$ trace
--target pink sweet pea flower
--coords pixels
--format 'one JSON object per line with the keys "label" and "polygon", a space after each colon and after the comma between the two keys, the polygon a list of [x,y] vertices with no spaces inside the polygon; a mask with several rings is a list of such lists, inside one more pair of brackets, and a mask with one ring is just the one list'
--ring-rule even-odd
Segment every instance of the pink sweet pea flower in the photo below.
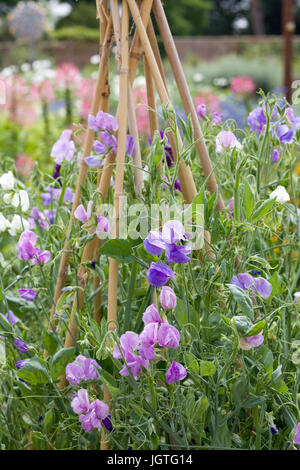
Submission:
{"label": "pink sweet pea flower", "polygon": [[83,205],[82,204],[77,207],[74,213],[74,217],[79,220],[83,222],[87,221],[91,216],[92,212],[93,201],[89,201],[87,209],[87,211],[85,211],[85,209]]}

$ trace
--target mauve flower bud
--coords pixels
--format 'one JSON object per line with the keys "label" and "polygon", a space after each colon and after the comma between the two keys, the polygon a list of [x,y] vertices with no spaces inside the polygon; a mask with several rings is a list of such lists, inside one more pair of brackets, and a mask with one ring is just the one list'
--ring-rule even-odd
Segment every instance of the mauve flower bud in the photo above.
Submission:
{"label": "mauve flower bud", "polygon": [[176,295],[172,288],[168,287],[169,286],[164,286],[161,291],[160,298],[160,302],[163,308],[166,309],[172,309],[176,307]]}
{"label": "mauve flower bud", "polygon": [[18,350],[19,352],[26,353],[28,351],[28,347],[27,344],[18,338],[16,338],[14,342],[14,344]]}
{"label": "mauve flower bud", "polygon": [[168,384],[182,380],[186,377],[187,373],[185,367],[181,364],[177,362],[173,361],[166,373],[166,380]]}
{"label": "mauve flower bud", "polygon": [[173,326],[167,323],[163,323],[160,327],[157,335],[158,343],[161,347],[173,348],[177,348],[179,344],[180,338],[180,334],[178,330]]}

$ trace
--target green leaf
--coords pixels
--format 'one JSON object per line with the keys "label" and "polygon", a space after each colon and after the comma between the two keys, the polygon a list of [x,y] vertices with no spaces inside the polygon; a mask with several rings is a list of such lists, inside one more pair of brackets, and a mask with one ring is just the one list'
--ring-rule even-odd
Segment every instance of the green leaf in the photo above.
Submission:
{"label": "green leaf", "polygon": [[257,396],[253,395],[249,395],[247,399],[242,403],[242,407],[247,409],[249,408],[253,408],[258,405],[260,405],[266,401],[266,397]]}
{"label": "green leaf", "polygon": [[238,332],[241,336],[245,336],[249,330],[250,332],[252,328],[253,330],[253,325],[251,321],[248,317],[244,316],[235,316],[231,319],[231,323],[235,325]]}
{"label": "green leaf", "polygon": [[[183,327],[189,323],[191,323],[196,326],[197,330],[200,326],[200,314],[196,311],[192,305],[186,303],[186,302],[179,298],[177,298],[177,303],[174,314],[177,321],[180,327]],[[194,329],[192,330],[191,328],[191,333],[192,333]]]}
{"label": "green leaf", "polygon": [[28,361],[17,373],[18,377],[33,386],[48,383],[50,380],[47,369],[44,363],[40,359],[36,358],[33,358],[28,360]]}
{"label": "green leaf", "polygon": [[114,398],[119,394],[118,386],[113,376],[105,370],[103,369],[99,370],[98,368],[97,371],[103,383],[109,390],[111,394]]}
{"label": "green leaf", "polygon": [[56,352],[58,345],[58,344],[56,336],[54,332],[50,330],[44,330],[43,337],[43,344],[45,348],[51,356]]}
{"label": "green leaf", "polygon": [[284,393],[289,390],[288,389],[287,385],[285,383],[282,379],[282,365],[279,365],[273,373],[272,372],[271,381],[272,386],[277,392],[282,393]]}
{"label": "green leaf", "polygon": [[253,211],[254,206],[255,202],[255,196],[252,188],[247,179],[245,179],[244,184],[244,199],[245,203],[246,215],[247,220],[249,220]]}
{"label": "green leaf", "polygon": [[65,371],[66,365],[71,362],[74,356],[75,352],[75,348],[74,347],[70,347],[68,348],[63,348],[58,351],[53,357],[51,363],[51,374],[54,380],[55,379],[56,379],[62,375]]}
{"label": "green leaf", "polygon": [[260,333],[260,331],[262,331],[265,326],[265,322],[266,321],[262,320],[257,323],[248,331],[247,332],[245,336],[247,337],[252,336],[254,336]]}
{"label": "green leaf", "polygon": [[186,359],[186,364],[189,369],[196,374],[199,374],[199,364],[196,357],[191,353],[186,353],[185,357]]}
{"label": "green leaf", "polygon": [[124,261],[129,259],[132,252],[132,248],[141,242],[140,240],[118,239],[113,239],[105,242],[104,245],[100,248],[99,252],[104,255]]}
{"label": "green leaf", "polygon": [[200,374],[203,378],[203,376],[208,376],[212,375],[216,372],[216,368],[214,363],[210,361],[206,361],[202,360],[204,361],[200,361]]}
{"label": "green leaf", "polygon": [[254,211],[250,220],[252,223],[257,221],[263,217],[273,208],[274,204],[274,200],[272,199],[268,199],[264,201],[254,210]]}
{"label": "green leaf", "polygon": [[192,420],[193,422],[198,423],[201,421],[201,418],[206,412],[209,407],[209,403],[208,398],[204,395],[196,401],[196,402],[193,409]]}
{"label": "green leaf", "polygon": [[231,393],[232,399],[235,404],[240,405],[244,399],[244,396],[247,391],[248,387],[246,377],[243,375],[240,379],[233,383],[233,384],[231,388]]}
{"label": "green leaf", "polygon": [[249,317],[253,322],[254,316],[253,308],[251,300],[249,296],[244,290],[237,286],[233,284],[227,284],[234,298],[234,299],[243,312],[248,317]]}

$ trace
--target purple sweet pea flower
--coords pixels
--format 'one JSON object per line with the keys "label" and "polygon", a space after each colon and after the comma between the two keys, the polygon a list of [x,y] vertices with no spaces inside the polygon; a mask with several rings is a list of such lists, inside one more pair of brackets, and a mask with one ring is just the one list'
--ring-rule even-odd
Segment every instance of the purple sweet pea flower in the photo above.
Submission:
{"label": "purple sweet pea flower", "polygon": [[164,286],[161,291],[160,297],[160,301],[163,308],[169,310],[167,309],[172,309],[176,307],[177,300],[176,295],[173,289],[168,286]]}
{"label": "purple sweet pea flower", "polygon": [[172,361],[172,363],[166,373],[166,382],[169,384],[182,380],[186,377],[187,373],[185,367],[179,363],[174,361]]}
{"label": "purple sweet pea flower", "polygon": [[214,113],[213,111],[213,123],[216,124],[221,124],[222,122],[222,118],[220,114],[221,113],[219,113],[215,111]]}
{"label": "purple sweet pea flower", "polygon": [[110,230],[110,223],[108,219],[106,217],[102,216],[97,216],[97,225],[96,232],[98,231],[108,233]]}
{"label": "purple sweet pea flower", "polygon": [[175,275],[173,271],[168,265],[161,263],[156,263],[152,262],[150,267],[148,271],[147,272],[147,276],[148,282],[152,285],[156,287],[159,287],[164,285],[168,282],[171,277],[175,278]]}
{"label": "purple sweet pea flower", "polygon": [[8,313],[4,315],[5,314],[0,313],[1,317],[8,323],[13,326],[21,320],[13,314],[15,313],[13,313],[10,309]]}
{"label": "purple sweet pea flower", "polygon": [[280,154],[278,150],[276,149],[274,149],[272,155],[272,163],[276,163],[279,159],[280,158]]}
{"label": "purple sweet pea flower", "polygon": [[175,262],[181,264],[187,263],[190,259],[187,255],[191,253],[191,245],[177,245],[174,243],[167,243],[165,249],[165,255],[167,259],[168,263],[170,263]]}
{"label": "purple sweet pea flower", "polygon": [[258,107],[251,111],[251,112],[248,117],[248,123],[252,131],[257,131],[259,135],[261,133],[263,129],[263,128],[267,122],[267,119],[264,111],[262,107]]}
{"label": "purple sweet pea flower", "polygon": [[18,350],[18,351],[22,353],[26,353],[28,350],[28,345],[24,342],[18,338],[15,338],[14,344]]}
{"label": "purple sweet pea flower", "polygon": [[37,297],[37,293],[35,290],[31,289],[27,289],[23,288],[18,290],[19,295],[24,299],[28,301],[34,301]]}
{"label": "purple sweet pea flower", "polygon": [[95,117],[93,115],[89,115],[88,118],[88,126],[93,130],[96,132],[103,130],[110,131],[117,131],[118,129],[118,123],[115,117],[111,115],[100,110]]}
{"label": "purple sweet pea flower", "polygon": [[20,236],[19,240],[17,244],[18,250],[18,255],[19,259],[21,259],[25,261],[28,261],[35,256],[36,249],[35,245],[37,241],[37,237],[36,234],[31,231],[24,231]]}
{"label": "purple sweet pea flower", "polygon": [[257,335],[252,336],[248,337],[245,337],[245,339],[251,347],[257,347],[261,345],[264,341],[264,337],[262,331]]}
{"label": "purple sweet pea flower", "polygon": [[53,210],[45,210],[44,213],[50,224],[53,225],[55,221],[56,215],[56,209],[51,209]]}
{"label": "purple sweet pea flower", "polygon": [[200,118],[204,118],[205,117],[207,112],[207,108],[205,104],[203,103],[201,104],[199,104],[196,108],[197,113]]}
{"label": "purple sweet pea flower", "polygon": [[293,440],[294,445],[295,444],[298,444],[299,446],[300,442],[300,421],[297,425]]}
{"label": "purple sweet pea flower", "polygon": [[74,217],[79,220],[83,222],[87,221],[91,216],[92,212],[93,201],[89,201],[87,209],[87,211],[85,211],[85,209],[83,205],[82,204],[77,207],[74,213]]}
{"label": "purple sweet pea flower", "polygon": [[57,180],[60,186],[62,185],[62,184],[60,176],[61,166],[60,164],[56,164],[55,167],[55,169],[52,176],[53,176],[53,178]]}
{"label": "purple sweet pea flower", "polygon": [[[120,344],[125,358],[127,361],[127,356],[137,349],[139,342],[139,336],[136,332],[128,331],[120,337]],[[115,347],[113,354],[113,357],[117,359],[121,359],[122,355],[116,342]]]}
{"label": "purple sweet pea flower", "polygon": [[143,314],[143,321],[146,326],[149,323],[156,323],[160,324],[164,322],[163,321],[159,314],[157,309],[155,305],[153,304],[149,305]]}
{"label": "purple sweet pea flower", "polygon": [[50,259],[51,258],[51,254],[50,251],[46,250],[43,251],[41,250],[37,247],[34,259],[32,259],[32,264],[43,264],[47,263]]}
{"label": "purple sweet pea flower", "polygon": [[18,370],[24,367],[28,362],[29,361],[25,359],[23,360],[19,360],[15,362],[15,368]]}
{"label": "purple sweet pea flower", "polygon": [[142,367],[148,369],[149,367],[149,360],[148,360],[143,357],[135,355],[130,353],[126,359],[127,365],[127,367],[125,363],[119,373],[123,376],[129,376],[130,374],[128,370],[128,367],[136,381],[137,379],[138,381],[140,371]]}
{"label": "purple sweet pea flower", "polygon": [[91,156],[85,157],[84,160],[88,167],[89,166],[91,168],[103,167],[103,162],[101,158],[98,156],[93,155]]}
{"label": "purple sweet pea flower", "polygon": [[53,145],[50,156],[55,158],[55,163],[60,164],[65,160],[70,161],[73,159],[76,150],[74,142],[71,140],[72,130],[64,130],[59,139],[54,145]]}
{"label": "purple sweet pea flower", "polygon": [[80,389],[77,394],[78,395],[75,395],[71,403],[71,406],[76,414],[81,414],[89,410],[90,404],[87,390],[83,389]]}
{"label": "purple sweet pea flower", "polygon": [[269,298],[272,292],[272,286],[270,282],[261,277],[257,277],[259,278],[254,278],[254,285],[259,295],[260,295],[265,299]]}
{"label": "purple sweet pea flower", "polygon": [[177,241],[181,241],[186,239],[185,235],[186,235],[185,229],[180,221],[176,220],[170,220],[164,224],[162,230],[162,238],[165,243],[173,243]]}
{"label": "purple sweet pea flower", "polygon": [[96,379],[99,377],[96,369],[101,369],[101,366],[93,359],[87,358],[83,355],[79,355],[73,363],[69,363],[66,367],[66,378],[70,384],[74,385],[78,385],[82,379],[86,381]]}
{"label": "purple sweet pea flower", "polygon": [[155,356],[154,345],[156,344],[157,340],[158,331],[159,323],[148,323],[140,335],[140,339],[141,345],[139,348],[140,353],[143,358],[149,360],[154,360]]}
{"label": "purple sweet pea flower", "polygon": [[134,157],[136,152],[136,148],[135,144],[134,139],[131,135],[128,134],[126,137],[126,152],[128,156],[133,157]]}
{"label": "purple sweet pea flower", "polygon": [[156,231],[150,231],[149,235],[147,237],[144,241],[144,247],[148,253],[152,254],[153,255],[160,255],[165,247],[165,243],[162,238],[162,234],[160,232]]}
{"label": "purple sweet pea flower", "polygon": [[111,420],[111,416],[110,413],[107,417],[101,420],[103,425],[104,425],[104,426],[109,432],[113,432],[114,430]]}
{"label": "purple sweet pea flower", "polygon": [[249,289],[254,283],[254,279],[250,274],[246,273],[240,273],[242,274],[238,274],[238,276],[233,276],[231,280],[231,284],[233,284],[239,287],[245,291]]}
{"label": "purple sweet pea flower", "polygon": [[162,323],[159,329],[157,337],[158,343],[160,346],[168,348],[177,348],[179,344],[180,338],[180,334],[178,330],[173,326],[167,323]]}
{"label": "purple sweet pea flower", "polygon": [[112,135],[105,132],[100,132],[100,137],[102,141],[101,143],[99,140],[95,140],[93,146],[93,147],[97,154],[103,155],[107,153],[109,150],[113,151],[116,155],[117,151],[117,141],[116,137]]}
{"label": "purple sweet pea flower", "polygon": [[293,129],[291,129],[286,125],[280,125],[277,130],[276,133],[276,134],[279,139],[281,143],[286,143],[290,144],[293,142],[294,134],[295,134]]}
{"label": "purple sweet pea flower", "polygon": [[39,211],[37,207],[33,207],[31,211],[31,215],[34,220],[38,222],[42,229],[44,230],[48,229],[48,224],[46,220],[45,221],[45,216],[41,213]]}

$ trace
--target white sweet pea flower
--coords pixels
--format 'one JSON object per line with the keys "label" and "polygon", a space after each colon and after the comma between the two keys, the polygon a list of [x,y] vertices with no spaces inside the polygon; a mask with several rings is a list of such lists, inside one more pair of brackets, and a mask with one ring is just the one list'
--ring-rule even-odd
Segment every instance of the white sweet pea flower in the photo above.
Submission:
{"label": "white sweet pea flower", "polygon": [[0,184],[3,190],[12,190],[14,186],[14,177],[12,171],[7,172],[9,173],[4,173],[0,178]]}
{"label": "white sweet pea flower", "polygon": [[28,230],[29,230],[30,226],[28,221],[27,220],[23,218],[21,219],[20,215],[14,215],[10,225],[10,229],[8,231],[11,236],[15,236],[17,233],[18,232],[22,232]]}
{"label": "white sweet pea flower", "polygon": [[8,220],[4,217],[2,213],[0,213],[0,233],[6,231],[6,229],[10,227],[10,224]]}
{"label": "white sweet pea flower", "polygon": [[290,199],[290,197],[286,190],[283,186],[279,186],[270,194],[269,198],[273,199],[277,200],[275,201],[282,204],[289,201]]}
{"label": "white sweet pea flower", "polygon": [[3,199],[5,203],[6,204],[10,204],[12,200],[13,196],[13,194],[11,193],[6,193],[5,195],[4,193]]}
{"label": "white sweet pea flower", "polygon": [[21,209],[24,213],[25,212],[29,209],[29,198],[27,192],[24,190],[20,190],[18,194],[17,192],[13,197],[11,201],[12,205],[15,207],[19,207],[19,205],[21,205]]}

